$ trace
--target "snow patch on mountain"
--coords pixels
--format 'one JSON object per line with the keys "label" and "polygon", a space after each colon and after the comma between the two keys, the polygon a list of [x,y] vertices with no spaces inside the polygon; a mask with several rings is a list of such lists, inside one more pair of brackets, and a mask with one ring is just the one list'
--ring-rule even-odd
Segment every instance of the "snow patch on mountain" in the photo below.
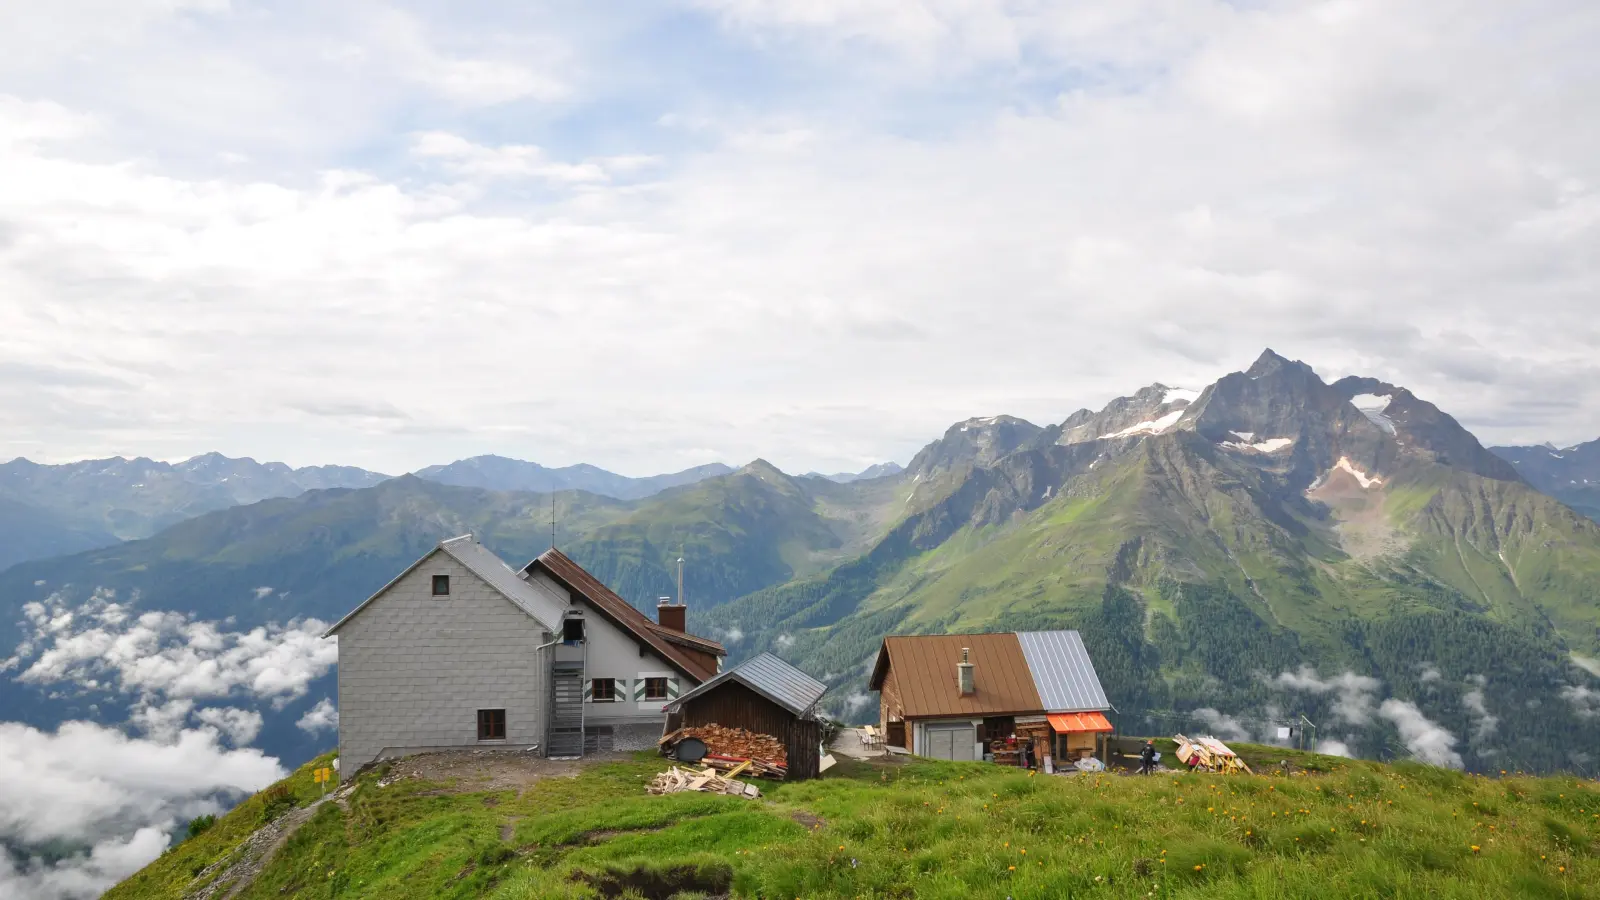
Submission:
{"label": "snow patch on mountain", "polygon": [[1370,476],[1355,467],[1347,457],[1341,457],[1334,466],[1334,470],[1342,470],[1353,476],[1364,489],[1383,484],[1383,479],[1377,475]]}
{"label": "snow patch on mountain", "polygon": [[1296,441],[1291,438],[1274,438],[1263,441],[1250,443],[1242,442],[1223,442],[1221,446],[1236,450],[1247,450],[1265,453],[1273,453],[1293,445]]}
{"label": "snow patch on mountain", "polygon": [[1179,388],[1168,388],[1163,396],[1161,404],[1166,405],[1181,401],[1187,404],[1192,403],[1199,398],[1201,391]]}
{"label": "snow patch on mountain", "polygon": [[1385,415],[1385,411],[1392,402],[1392,395],[1367,394],[1360,394],[1351,398],[1350,402],[1372,422],[1387,434],[1394,435],[1396,430],[1392,419]]}
{"label": "snow patch on mountain", "polygon": [[1178,409],[1170,412],[1154,420],[1144,421],[1117,432],[1103,436],[1107,438],[1114,438],[1127,437],[1144,434],[1160,434],[1169,429],[1181,419],[1184,409]]}

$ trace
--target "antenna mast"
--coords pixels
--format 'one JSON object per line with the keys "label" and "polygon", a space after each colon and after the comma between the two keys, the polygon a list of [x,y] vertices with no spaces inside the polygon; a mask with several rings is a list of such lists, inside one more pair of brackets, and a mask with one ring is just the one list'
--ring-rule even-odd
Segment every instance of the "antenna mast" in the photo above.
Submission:
{"label": "antenna mast", "polygon": [[680,555],[677,560],[677,565],[678,569],[677,576],[677,590],[678,596],[677,601],[679,606],[682,606],[684,602],[683,595],[683,570],[684,560],[682,556],[683,549],[680,545]]}
{"label": "antenna mast", "polygon": [[556,545],[556,507],[555,492],[551,491],[551,517],[550,521],[551,527],[551,549],[555,549]]}

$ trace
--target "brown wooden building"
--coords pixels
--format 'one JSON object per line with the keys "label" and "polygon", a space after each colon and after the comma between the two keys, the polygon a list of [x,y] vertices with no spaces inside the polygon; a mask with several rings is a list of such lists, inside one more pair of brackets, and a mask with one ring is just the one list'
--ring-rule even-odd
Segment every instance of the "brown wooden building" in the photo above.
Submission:
{"label": "brown wooden building", "polygon": [[1078,632],[1073,631],[951,635],[911,635],[887,637],[880,650],[869,687],[880,692],[880,724],[887,743],[919,755],[952,760],[977,760],[988,756],[997,762],[1015,763],[1025,760],[1030,750],[1036,762],[1049,755],[1059,766],[1086,753],[1101,756],[1098,737],[1113,730],[1103,713],[1111,708]]}
{"label": "brown wooden building", "polygon": [[821,724],[815,719],[816,707],[827,686],[771,654],[764,653],[734,667],[686,693],[667,706],[668,730],[715,724],[776,737],[783,743],[788,763],[788,780],[814,778],[819,772],[821,749]]}

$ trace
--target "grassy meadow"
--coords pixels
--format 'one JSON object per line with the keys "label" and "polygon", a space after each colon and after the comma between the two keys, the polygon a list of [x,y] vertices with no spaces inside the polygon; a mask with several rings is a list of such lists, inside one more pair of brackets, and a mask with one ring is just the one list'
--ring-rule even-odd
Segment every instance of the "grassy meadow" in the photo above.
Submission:
{"label": "grassy meadow", "polygon": [[[864,763],[847,760],[811,783],[761,784],[764,796],[757,802],[707,794],[647,795],[644,785],[668,763],[650,755],[591,767],[578,777],[541,780],[521,793],[455,793],[450,786],[407,779],[379,788],[377,771],[363,775],[344,805],[325,802],[279,851],[242,898],[556,898],[607,897],[1002,898],[1125,897],[1255,898],[1396,897],[1479,898],[1600,896],[1600,785],[1570,777],[1479,777],[1408,763],[1387,765],[1252,747],[1263,774],[1232,777],[1188,774],[1043,776],[977,763]],[[193,877],[249,835],[264,815],[259,794],[106,895],[107,900],[183,897],[205,886]],[[317,795],[309,772],[319,759],[287,779],[299,802]],[[1287,775],[1274,763],[1285,756],[1297,764]]]}

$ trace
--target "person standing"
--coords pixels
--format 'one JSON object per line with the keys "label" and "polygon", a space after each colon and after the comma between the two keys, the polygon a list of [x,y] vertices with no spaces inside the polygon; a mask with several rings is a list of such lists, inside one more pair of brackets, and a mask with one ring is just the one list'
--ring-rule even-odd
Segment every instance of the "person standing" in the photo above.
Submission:
{"label": "person standing", "polygon": [[1140,756],[1141,762],[1139,774],[1147,775],[1152,773],[1155,760],[1156,752],[1152,741],[1147,740],[1141,750]]}

